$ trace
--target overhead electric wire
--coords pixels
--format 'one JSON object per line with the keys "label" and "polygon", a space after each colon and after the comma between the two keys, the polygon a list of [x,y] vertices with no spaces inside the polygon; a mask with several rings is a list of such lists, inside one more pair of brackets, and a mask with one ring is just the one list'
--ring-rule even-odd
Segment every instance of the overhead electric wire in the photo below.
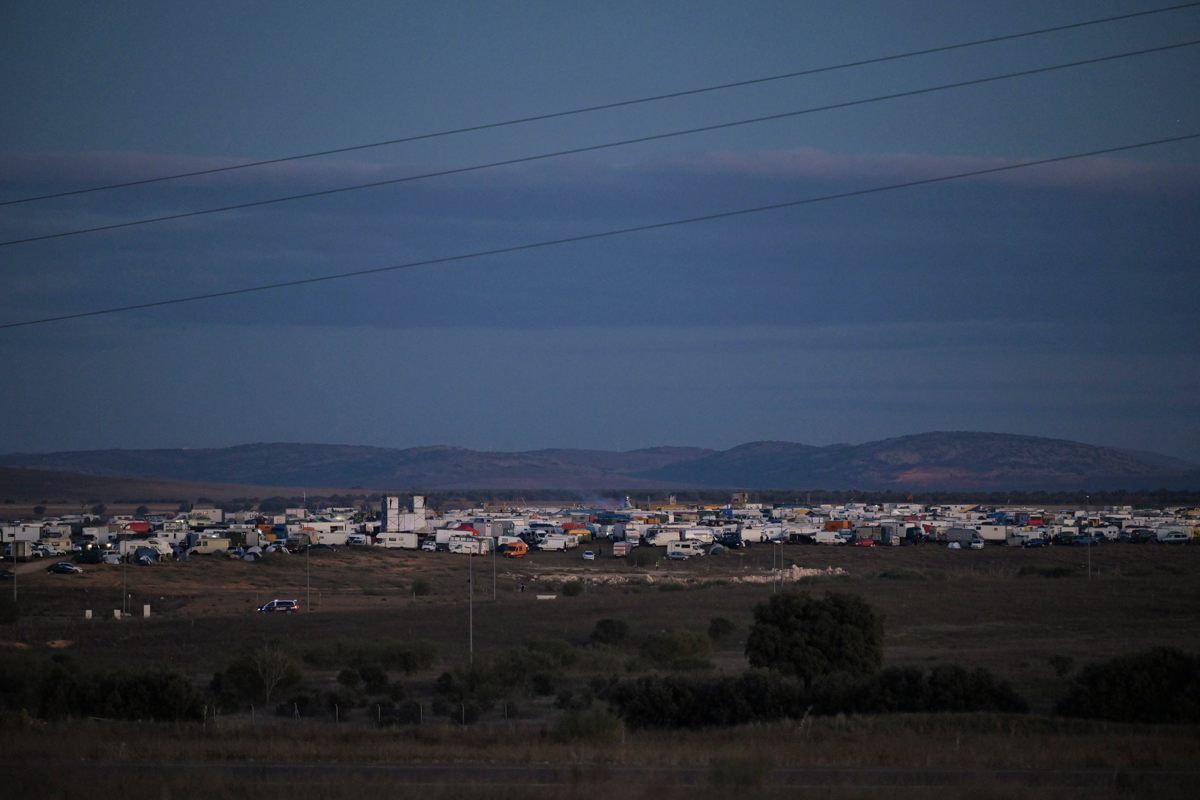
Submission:
{"label": "overhead electric wire", "polygon": [[2,201],[0,206],[20,204],[232,171],[293,161],[365,150],[467,133],[476,132],[566,117],[796,78],[1014,40],[1165,13],[1200,6],[1197,1],[1026,31],[841,63],[660,94],[467,126],[367,143],[185,172]]}
{"label": "overhead electric wire", "polygon": [[1194,46],[1200,44],[1200,40],[1183,42],[990,76],[796,110],[621,140],[418,174],[235,204],[14,239],[0,242],[2,247],[121,229],[253,208],[434,178],[461,174],[585,153],[777,120],[989,83]]}
{"label": "overhead electric wire", "polygon": [[1050,164],[1179,142],[1200,139],[1200,131],[1188,134],[998,166],[772,204],[724,211],[684,218],[458,254],[380,267],[363,269],[220,291],[1,324],[0,330],[31,326],[248,294],[463,261],[670,228],[887,192],[1012,171]]}

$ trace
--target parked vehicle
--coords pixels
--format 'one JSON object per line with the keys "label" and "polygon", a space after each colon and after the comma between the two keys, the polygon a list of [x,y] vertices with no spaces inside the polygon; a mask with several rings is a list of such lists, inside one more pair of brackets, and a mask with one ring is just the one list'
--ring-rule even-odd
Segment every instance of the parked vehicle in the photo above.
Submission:
{"label": "parked vehicle", "polygon": [[675,550],[667,553],[666,559],[680,561],[687,560],[691,557],[687,553],[679,550]]}
{"label": "parked vehicle", "polygon": [[594,552],[590,550],[582,552],[582,559],[585,560],[594,561],[596,556]]}
{"label": "parked vehicle", "polygon": [[427,538],[421,543],[420,548],[422,551],[429,552],[436,552],[438,548],[436,539],[432,538]]}
{"label": "parked vehicle", "polygon": [[687,556],[700,556],[706,553],[705,543],[695,539],[684,539],[686,540],[671,541],[667,543],[667,554],[670,558],[674,553],[680,553]]}
{"label": "parked vehicle", "polygon": [[578,542],[577,538],[573,536],[564,534],[549,534],[542,539],[539,545],[539,549],[550,551],[559,550],[565,550],[577,546]]}
{"label": "parked vehicle", "polygon": [[498,549],[499,554],[504,557],[517,559],[525,557],[528,553],[528,546],[521,540],[515,541],[502,544]]}
{"label": "parked vehicle", "polygon": [[292,613],[300,610],[300,604],[298,599],[293,599],[289,600],[283,599],[273,599],[256,610],[261,613]]}
{"label": "parked vehicle", "polygon": [[64,562],[57,562],[49,566],[46,571],[52,574],[83,574],[84,570],[72,563],[63,561]]}

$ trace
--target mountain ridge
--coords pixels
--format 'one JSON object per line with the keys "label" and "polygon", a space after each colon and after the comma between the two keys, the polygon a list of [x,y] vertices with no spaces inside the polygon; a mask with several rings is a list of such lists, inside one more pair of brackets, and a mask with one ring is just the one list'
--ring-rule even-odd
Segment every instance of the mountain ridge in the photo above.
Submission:
{"label": "mountain ridge", "polygon": [[0,454],[0,466],[58,470],[94,475],[283,486],[337,486],[381,490],[422,489],[612,489],[727,488],[750,489],[954,489],[959,490],[1200,488],[1200,465],[1164,455],[1027,435],[961,431],[934,431],[856,444],[812,445],[776,440],[751,441],[725,450],[680,446],[661,446],[622,451],[574,448],[550,448],[526,451],[486,451],[441,445],[400,449],[361,445],[254,442],[222,448],[114,449]]}

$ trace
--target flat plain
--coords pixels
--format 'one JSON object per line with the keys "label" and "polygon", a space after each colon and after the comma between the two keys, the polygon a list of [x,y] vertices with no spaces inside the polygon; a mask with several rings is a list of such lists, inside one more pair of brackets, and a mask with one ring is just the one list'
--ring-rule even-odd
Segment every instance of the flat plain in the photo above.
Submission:
{"label": "flat plain", "polygon": [[[436,676],[532,639],[564,641],[579,654],[560,684],[579,687],[596,677],[631,677],[648,669],[635,655],[588,647],[588,637],[598,619],[623,619],[633,638],[664,631],[705,633],[714,616],[731,620],[735,632],[714,645],[709,673],[740,673],[754,607],[776,591],[849,592],[865,598],[885,620],[885,666],[982,666],[1009,683],[1031,704],[1030,715],[905,715],[815,719],[715,731],[626,731],[618,743],[557,743],[547,732],[555,715],[552,698],[515,698],[520,712],[497,708],[470,726],[430,714],[427,724],[378,729],[368,709],[347,710],[339,722],[227,714],[201,726],[105,722],[9,723],[6,751],[22,766],[44,748],[72,754],[52,778],[29,766],[16,769],[18,785],[51,787],[43,796],[76,796],[120,780],[128,796],[165,796],[205,784],[212,796],[285,796],[287,786],[302,782],[308,796],[337,797],[424,788],[422,796],[606,796],[622,785],[641,796],[723,796],[730,780],[769,797],[804,788],[820,797],[890,793],[1003,796],[1188,796],[1197,787],[1200,732],[1195,726],[1113,725],[1048,716],[1076,670],[1087,663],[1164,644],[1195,652],[1200,637],[1200,547],[1114,544],[1085,547],[950,549],[932,544],[894,548],[766,546],[674,563],[647,547],[636,563],[605,555],[583,562],[579,551],[534,554],[522,560],[368,548],[269,556],[257,563],[202,555],[148,567],[90,565],[84,575],[50,575],[38,564],[17,577],[23,617],[7,630],[7,646],[33,654],[65,653],[94,669],[166,666],[203,685],[241,653],[272,639],[298,651],[319,642],[391,641],[432,645],[438,656],[429,668],[398,679],[415,702],[430,702]],[[275,597],[301,599],[305,612],[259,615],[256,606]],[[306,679],[333,685],[337,671],[305,667]],[[400,769],[461,766],[452,779]],[[115,621],[123,593],[132,617]],[[562,587],[576,580],[582,592],[568,597]]]}

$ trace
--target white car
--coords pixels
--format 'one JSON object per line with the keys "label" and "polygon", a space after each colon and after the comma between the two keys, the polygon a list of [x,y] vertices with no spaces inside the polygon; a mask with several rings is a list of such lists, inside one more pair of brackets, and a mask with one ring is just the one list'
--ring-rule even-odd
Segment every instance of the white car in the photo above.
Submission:
{"label": "white car", "polygon": [[582,560],[595,560],[595,553],[590,550],[582,552]]}

